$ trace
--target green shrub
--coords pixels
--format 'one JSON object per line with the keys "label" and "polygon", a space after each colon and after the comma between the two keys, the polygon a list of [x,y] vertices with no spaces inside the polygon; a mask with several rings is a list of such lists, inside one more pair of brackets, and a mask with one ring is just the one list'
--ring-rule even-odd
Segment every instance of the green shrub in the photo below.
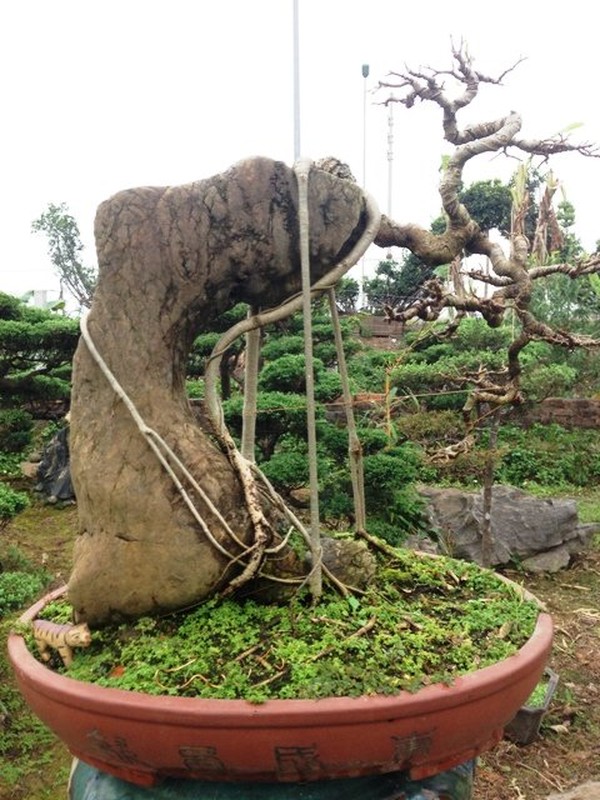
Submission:
{"label": "green shrub", "polygon": [[[487,451],[477,447],[465,453],[462,453],[455,458],[442,465],[428,465],[427,473],[428,479],[424,474],[420,476],[421,480],[433,483],[442,483],[459,484],[465,487],[479,486],[482,482],[487,461]],[[496,475],[496,481],[500,480]]]}
{"label": "green shrub", "polygon": [[27,493],[16,491],[4,483],[0,482],[0,529],[6,526],[11,519],[25,509],[29,504],[29,499]]}
{"label": "green shrub", "polygon": [[284,356],[292,354],[293,355],[303,354],[304,350],[304,340],[303,336],[297,335],[290,335],[288,336],[269,337],[263,345],[261,349],[261,356],[266,361],[274,361]]}
{"label": "green shrub", "polygon": [[[532,484],[558,488],[594,486],[600,484],[600,430],[568,430],[557,424],[546,425],[538,423],[526,429],[513,424],[506,424],[499,427],[495,458],[494,481],[521,487]],[[481,483],[487,458],[487,434],[483,432],[475,448],[441,467],[434,468],[434,481],[467,484]]]}
{"label": "green shrub", "polygon": [[4,572],[0,573],[0,615],[3,615],[10,611],[21,607],[33,599],[41,592],[44,587],[45,581],[41,575],[27,572],[15,571],[17,572]]}
{"label": "green shrub", "polygon": [[317,445],[320,453],[329,455],[331,457],[342,460],[347,458],[348,452],[348,432],[346,427],[338,426],[320,418],[316,424]]}
{"label": "green shrub", "polygon": [[524,369],[522,384],[523,392],[528,401],[539,402],[548,397],[561,397],[567,395],[573,389],[577,382],[577,370],[565,364],[552,363],[535,366],[531,365]]}
{"label": "green shrub", "polygon": [[67,424],[65,420],[63,419],[58,421],[51,421],[47,422],[39,433],[39,444],[44,446],[50,443],[54,437],[58,435],[61,430],[65,428]]}
{"label": "green shrub", "polygon": [[465,432],[464,420],[460,414],[451,410],[436,410],[438,411],[420,412],[402,414],[394,418],[394,422],[398,434],[402,438],[421,443],[422,445],[443,446],[455,442],[463,437]]}
{"label": "green shrub", "polygon": [[352,487],[349,471],[345,462],[336,469],[332,461],[328,469],[319,471],[320,479],[319,508],[323,520],[336,521],[351,519],[354,514],[354,505]]}
{"label": "green shrub", "polygon": [[491,328],[485,320],[477,317],[467,317],[461,321],[457,334],[452,341],[457,350],[474,352],[479,350],[501,350],[507,348],[513,338],[513,334],[510,323],[505,324],[497,328]]}
{"label": "green shrub", "polygon": [[503,325],[498,328],[490,328],[486,321],[478,317],[466,316],[461,322],[457,330],[450,339],[444,333],[448,324],[440,322],[432,325],[428,335],[424,337],[422,330],[409,331],[406,336],[406,343],[414,348],[415,352],[434,351],[439,347],[443,351],[455,354],[459,352],[471,352],[485,350],[499,350],[506,349],[514,337],[510,323]]}
{"label": "green shrub", "polygon": [[[266,391],[276,391],[288,393],[302,394],[306,393],[305,360],[304,354],[287,354],[265,365],[261,371],[259,379],[259,387]],[[314,359],[314,366],[315,376],[323,372],[324,368],[323,362],[318,359]]]}
{"label": "green shrub", "polygon": [[0,478],[13,478],[21,475],[21,464],[23,460],[23,455],[21,452],[15,453],[8,453],[0,451]]}
{"label": "green shrub", "polygon": [[[305,441],[306,435],[306,397],[299,394],[293,394],[272,391],[274,392],[259,392],[257,399],[256,434],[256,443],[261,457],[266,460],[272,456],[280,439],[287,434]],[[224,418],[227,425],[234,435],[241,437],[242,425],[243,397],[236,395],[223,403]],[[317,408],[317,414],[322,416],[324,410]]]}
{"label": "green shrub", "polygon": [[398,534],[422,527],[423,504],[413,485],[417,477],[421,459],[419,451],[410,443],[390,449],[387,453],[381,453],[365,456],[364,464],[365,498],[367,513],[393,525]]}
{"label": "green shrub", "polygon": [[378,453],[365,456],[363,463],[365,487],[365,497],[368,508],[375,510],[383,504],[393,504],[396,492],[410,483],[416,478],[418,458],[413,447],[409,445],[394,448],[394,451],[387,453]]}
{"label": "green shrub", "polygon": [[600,432],[595,430],[568,430],[557,424],[545,425],[538,423],[525,430],[511,424],[499,428],[498,443],[504,452],[497,468],[497,480],[519,486],[532,482],[549,486],[582,486],[597,485],[600,481]]}
{"label": "green shrub", "polygon": [[30,445],[32,440],[33,418],[28,412],[17,409],[0,410],[0,451],[11,453],[21,452]]}
{"label": "green shrub", "polygon": [[[189,353],[186,367],[187,377],[194,379],[203,376],[205,371],[206,361],[219,340],[222,334],[215,331],[204,333],[198,336],[193,343]],[[239,339],[228,348],[227,354],[232,352],[239,353],[243,347],[243,339]],[[227,355],[223,357],[227,360]]]}
{"label": "green shrub", "polygon": [[341,395],[342,389],[341,380],[337,371],[323,371],[319,373],[315,373],[315,384],[314,391],[315,401],[324,403],[332,401]]}
{"label": "green shrub", "polygon": [[314,344],[313,352],[315,357],[325,364],[328,365],[332,365],[336,363],[337,357],[337,349],[334,341],[330,339],[330,340]]}
{"label": "green shrub", "polygon": [[382,428],[376,428],[358,427],[357,434],[362,446],[364,456],[370,455],[385,449],[389,444],[389,438],[387,432]]}
{"label": "green shrub", "polygon": [[462,387],[463,383],[461,369],[449,361],[444,363],[434,364],[412,362],[404,363],[393,370],[391,374],[392,383],[399,398],[406,397],[415,397],[422,408],[433,409],[459,409],[463,406],[467,396],[466,392]]}
{"label": "green shrub", "polygon": [[283,451],[274,454],[271,458],[260,465],[261,470],[273,485],[280,491],[286,491],[306,485],[309,480],[309,467],[307,454],[297,451]]}
{"label": "green shrub", "polygon": [[[472,352],[460,350],[447,354],[447,344],[437,344],[427,350],[407,354],[405,359],[391,370],[392,385],[396,388],[398,397],[406,396],[417,398],[421,406],[430,410],[461,409],[466,399],[469,382],[465,375],[477,373],[483,363],[487,368],[498,370],[502,369],[505,363],[505,354],[500,350],[481,350]],[[438,357],[440,348],[445,354],[443,358]],[[429,361],[430,349],[433,351],[433,357]]]}
{"label": "green shrub", "polygon": [[385,384],[386,368],[392,365],[398,358],[398,353],[389,351],[377,350],[368,350],[360,352],[348,359],[348,370],[355,391],[372,392],[382,392]]}
{"label": "green shrub", "polygon": [[17,547],[11,544],[2,555],[1,558],[0,569],[4,572],[31,572],[35,570],[32,563],[26,555]]}
{"label": "green shrub", "polygon": [[0,292],[0,320],[19,320],[22,316],[23,302],[17,297]]}
{"label": "green shrub", "polygon": [[200,399],[204,398],[204,380],[186,380],[186,390],[187,396],[191,399]]}

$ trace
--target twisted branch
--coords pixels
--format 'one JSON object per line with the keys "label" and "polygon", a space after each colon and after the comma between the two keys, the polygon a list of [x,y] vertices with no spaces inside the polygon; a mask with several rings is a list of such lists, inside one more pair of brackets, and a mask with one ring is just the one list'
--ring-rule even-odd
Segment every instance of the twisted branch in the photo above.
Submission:
{"label": "twisted branch", "polygon": [[[452,47],[453,67],[448,70],[421,69],[390,73],[388,80],[379,83],[378,89],[393,89],[395,93],[384,102],[398,102],[410,110],[418,100],[436,104],[442,111],[444,138],[455,147],[445,166],[439,188],[447,229],[439,235],[413,224],[400,224],[384,216],[374,243],[387,248],[394,246],[408,248],[428,267],[443,266],[472,253],[487,256],[494,271],[490,275],[477,270],[464,273],[495,288],[490,298],[482,298],[461,290],[448,291],[439,278],[431,278],[423,284],[419,297],[407,308],[386,306],[387,319],[405,322],[415,318],[427,321],[437,320],[445,308],[453,308],[459,316],[469,312],[479,312],[493,328],[499,326],[510,309],[514,313],[521,330],[508,349],[508,367],[504,376],[479,376],[464,411],[470,413],[480,402],[497,406],[520,403],[520,354],[530,341],[541,340],[567,348],[600,346],[600,340],[556,329],[536,319],[529,307],[535,280],[560,272],[573,279],[600,272],[600,253],[573,264],[546,264],[548,232],[556,234],[551,201],[556,184],[551,181],[541,210],[536,239],[537,267],[529,264],[529,243],[524,233],[525,196],[515,197],[509,256],[481,230],[459,198],[465,165],[472,159],[484,153],[507,153],[511,148],[543,160],[560,153],[575,152],[587,157],[600,157],[597,147],[589,142],[573,143],[562,133],[544,139],[525,139],[520,137],[522,117],[513,111],[494,120],[459,126],[457,114],[477,98],[481,84],[500,84],[504,77],[517,67],[522,58],[494,79],[474,69],[472,60],[462,41],[458,48]],[[446,78],[451,78],[455,92],[451,95],[446,88]]]}

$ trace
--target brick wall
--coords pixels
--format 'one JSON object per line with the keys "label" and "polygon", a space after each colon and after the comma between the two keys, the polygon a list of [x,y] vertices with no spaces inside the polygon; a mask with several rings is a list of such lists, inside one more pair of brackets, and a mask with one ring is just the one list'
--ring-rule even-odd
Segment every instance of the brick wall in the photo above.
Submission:
{"label": "brick wall", "polygon": [[545,424],[555,423],[567,428],[577,427],[582,428],[595,428],[600,427],[600,400],[581,398],[548,398],[540,403],[527,409],[522,412],[522,420],[525,425],[537,422]]}

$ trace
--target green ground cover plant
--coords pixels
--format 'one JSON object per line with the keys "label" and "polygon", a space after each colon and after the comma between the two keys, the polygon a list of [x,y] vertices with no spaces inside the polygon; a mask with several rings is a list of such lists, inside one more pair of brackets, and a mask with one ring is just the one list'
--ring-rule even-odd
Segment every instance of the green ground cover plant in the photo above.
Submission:
{"label": "green ground cover plant", "polygon": [[548,688],[548,679],[546,678],[538,683],[524,705],[530,708],[538,708],[544,705]]}
{"label": "green ground cover plant", "polygon": [[[411,552],[386,548],[375,584],[362,594],[345,597],[331,590],[316,606],[299,594],[286,605],[262,604],[253,600],[211,600],[188,612],[141,620],[95,631],[91,647],[77,652],[69,677],[106,686],[157,694],[195,696],[206,698],[243,698],[257,703],[272,698],[313,698],[397,693],[402,690],[414,691],[429,683],[450,682],[457,676],[487,666],[513,654],[531,635],[540,607],[497,576],[474,565],[450,559],[423,557]],[[70,608],[66,601],[56,601],[45,608],[43,616],[61,622],[69,620]],[[55,659],[55,668],[64,669]]]}

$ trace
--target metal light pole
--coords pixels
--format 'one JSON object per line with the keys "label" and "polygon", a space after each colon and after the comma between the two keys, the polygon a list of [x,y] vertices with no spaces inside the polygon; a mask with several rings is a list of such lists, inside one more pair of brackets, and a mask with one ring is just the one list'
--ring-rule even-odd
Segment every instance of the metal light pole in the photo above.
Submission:
{"label": "metal light pole", "polygon": [[[387,212],[390,219],[392,218],[393,176],[394,140],[394,132],[393,128],[394,124],[393,113],[393,102],[391,98],[388,102],[388,138],[387,136],[388,146],[387,156],[388,162],[388,203]],[[391,261],[393,257],[390,249],[387,255],[388,260]]]}
{"label": "metal light pole", "polygon": [[[363,78],[363,167],[362,182],[363,190],[366,189],[366,167],[367,133],[367,79],[369,75],[370,69],[368,64],[363,64],[361,70]],[[363,308],[365,295],[364,291],[365,273],[365,256],[363,255],[361,262],[361,279],[359,297],[359,308]]]}
{"label": "metal light pole", "polygon": [[392,201],[393,193],[392,189],[393,183],[393,169],[394,147],[394,135],[393,104],[391,100],[388,104],[388,135],[387,139],[388,143],[387,160],[388,158],[388,203],[387,212],[390,219],[392,218]]}
{"label": "metal light pole", "polygon": [[366,153],[367,131],[367,79],[369,75],[370,69],[368,64],[362,64],[363,88],[363,177],[362,185],[364,190],[366,187]]}
{"label": "metal light pole", "polygon": [[299,0],[293,0],[293,98],[294,106],[293,110],[294,124],[294,162],[300,158],[301,151],[300,128],[300,95],[299,44]]}

